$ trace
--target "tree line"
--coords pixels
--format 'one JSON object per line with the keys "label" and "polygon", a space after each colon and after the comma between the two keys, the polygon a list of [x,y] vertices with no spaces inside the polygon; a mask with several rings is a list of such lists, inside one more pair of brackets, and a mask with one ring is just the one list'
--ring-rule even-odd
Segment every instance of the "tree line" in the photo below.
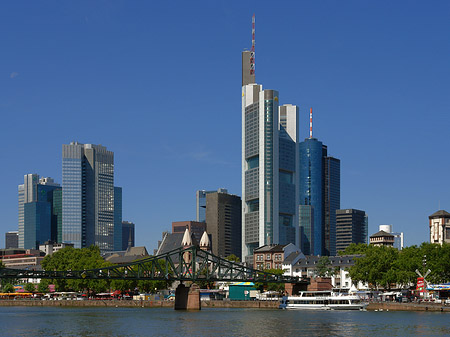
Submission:
{"label": "tree line", "polygon": [[339,255],[354,255],[361,254],[361,257],[355,259],[355,264],[349,268],[349,274],[353,283],[361,282],[368,283],[373,290],[378,288],[389,289],[393,287],[400,287],[405,288],[416,284],[418,275],[416,270],[423,275],[430,269],[429,275],[425,278],[427,282],[433,284],[443,283],[450,281],[450,244],[443,243],[443,245],[427,243],[423,243],[419,246],[411,246],[399,250],[392,247],[361,244],[352,244],[344,251]]}

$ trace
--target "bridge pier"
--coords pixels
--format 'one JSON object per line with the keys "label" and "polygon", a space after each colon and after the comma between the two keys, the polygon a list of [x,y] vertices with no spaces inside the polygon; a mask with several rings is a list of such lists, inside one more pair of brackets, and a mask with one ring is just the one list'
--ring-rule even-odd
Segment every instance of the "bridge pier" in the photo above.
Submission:
{"label": "bridge pier", "polygon": [[307,289],[307,285],[302,283],[285,283],[285,293],[289,296],[295,295],[299,294],[300,291],[306,291]]}
{"label": "bridge pier", "polygon": [[190,287],[188,287],[181,283],[176,289],[175,294],[175,301],[174,310],[201,310],[200,294],[198,284],[192,283]]}

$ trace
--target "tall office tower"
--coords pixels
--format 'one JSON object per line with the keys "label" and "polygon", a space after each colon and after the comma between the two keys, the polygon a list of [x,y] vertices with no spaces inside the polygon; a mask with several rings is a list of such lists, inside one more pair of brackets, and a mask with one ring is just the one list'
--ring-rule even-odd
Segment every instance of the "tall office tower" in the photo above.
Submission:
{"label": "tall office tower", "polygon": [[61,190],[60,186],[54,182],[52,178],[43,178],[39,179],[39,175],[35,174],[28,174],[24,176],[24,184],[19,186],[19,248],[32,249],[38,249],[39,245],[49,240],[56,241],[57,237],[58,222],[61,222],[61,215],[58,209],[58,194]]}
{"label": "tall office tower", "polygon": [[18,231],[10,231],[5,233],[5,249],[16,248],[18,248],[18,244],[19,238]]}
{"label": "tall office tower", "polygon": [[279,244],[296,243],[298,218],[296,185],[298,181],[296,166],[298,159],[295,144],[298,138],[298,107],[291,105],[279,107],[279,101],[278,92],[273,90],[263,90],[261,85],[249,84],[242,87],[242,227],[242,251],[243,261],[253,264],[253,250],[263,245],[275,243]]}
{"label": "tall office tower", "polygon": [[212,191],[200,190],[196,191],[196,221],[199,222],[203,222],[205,221],[206,201],[206,195],[209,193],[213,193],[217,192],[222,193],[228,193],[227,189],[221,188],[220,188],[216,191]]}
{"label": "tall office tower", "polygon": [[212,247],[212,253],[217,256],[226,257],[232,254],[240,257],[242,248],[241,241],[242,236],[241,209],[241,198],[238,196],[218,191],[219,192],[208,193],[206,196],[206,220],[207,232],[211,235]]}
{"label": "tall office tower", "polygon": [[[302,240],[312,243],[310,254],[314,255],[336,255],[336,223],[335,214],[336,210],[340,208],[340,161],[335,158],[327,156],[327,147],[321,142],[311,136],[299,144],[300,165],[299,176],[300,205],[309,205],[313,206],[314,218],[314,228],[309,237],[303,237]],[[300,246],[305,245],[301,241]]]}
{"label": "tall office tower", "polygon": [[135,247],[135,224],[131,222],[126,221],[122,221],[122,230],[121,232],[122,236],[122,240],[120,250],[125,250],[129,247]]}
{"label": "tall office tower", "polygon": [[324,160],[324,230],[324,255],[331,256],[335,256],[337,251],[336,250],[336,212],[340,207],[340,160],[332,157],[325,157]]}
{"label": "tall office tower", "polygon": [[107,150],[105,146],[73,142],[67,145],[63,144],[62,148],[63,168],[62,176],[63,182],[63,214],[62,239],[64,243],[72,243],[77,248],[87,247],[91,245],[97,245],[102,252],[114,251],[114,153]]}
{"label": "tall office tower", "polygon": [[[114,250],[117,251],[122,250],[123,244],[123,233],[122,210],[122,187],[114,187]],[[134,244],[134,239],[133,242]]]}
{"label": "tall office tower", "polygon": [[300,249],[303,254],[307,255],[311,255],[314,247],[314,235],[313,237],[314,229],[314,207],[311,205],[299,205],[299,237]]}
{"label": "tall office tower", "polygon": [[367,243],[367,228],[366,226],[367,222],[367,218],[365,212],[360,210],[354,209],[340,209],[336,211],[336,250],[341,251],[345,250],[350,244],[355,243]]}

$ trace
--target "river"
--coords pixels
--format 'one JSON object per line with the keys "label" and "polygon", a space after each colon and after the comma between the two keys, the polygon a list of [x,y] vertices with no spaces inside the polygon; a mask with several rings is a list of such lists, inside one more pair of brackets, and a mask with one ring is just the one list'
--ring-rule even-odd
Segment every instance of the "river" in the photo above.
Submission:
{"label": "river", "polygon": [[173,336],[306,336],[310,335],[329,336],[399,336],[414,335],[429,336],[450,335],[450,314],[437,312],[399,312],[320,311],[295,311],[271,309],[243,309],[209,308],[194,312],[178,311],[168,308],[103,308],[43,307],[0,307],[1,336]]}

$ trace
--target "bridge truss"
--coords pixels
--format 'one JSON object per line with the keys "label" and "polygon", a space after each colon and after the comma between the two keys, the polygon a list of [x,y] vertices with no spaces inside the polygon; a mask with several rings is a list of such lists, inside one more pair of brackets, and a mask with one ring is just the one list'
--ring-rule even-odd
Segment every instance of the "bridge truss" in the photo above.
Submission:
{"label": "bridge truss", "polygon": [[95,269],[73,271],[69,270],[63,271],[43,271],[11,269],[7,268],[0,269],[0,279],[18,279],[25,278],[56,279],[119,280],[144,280],[177,281],[204,281],[213,282],[218,281],[241,282],[284,283],[306,283],[297,277],[284,276],[253,269],[242,265],[216,256],[195,246],[185,248],[179,248],[166,253],[146,258],[130,263]]}

